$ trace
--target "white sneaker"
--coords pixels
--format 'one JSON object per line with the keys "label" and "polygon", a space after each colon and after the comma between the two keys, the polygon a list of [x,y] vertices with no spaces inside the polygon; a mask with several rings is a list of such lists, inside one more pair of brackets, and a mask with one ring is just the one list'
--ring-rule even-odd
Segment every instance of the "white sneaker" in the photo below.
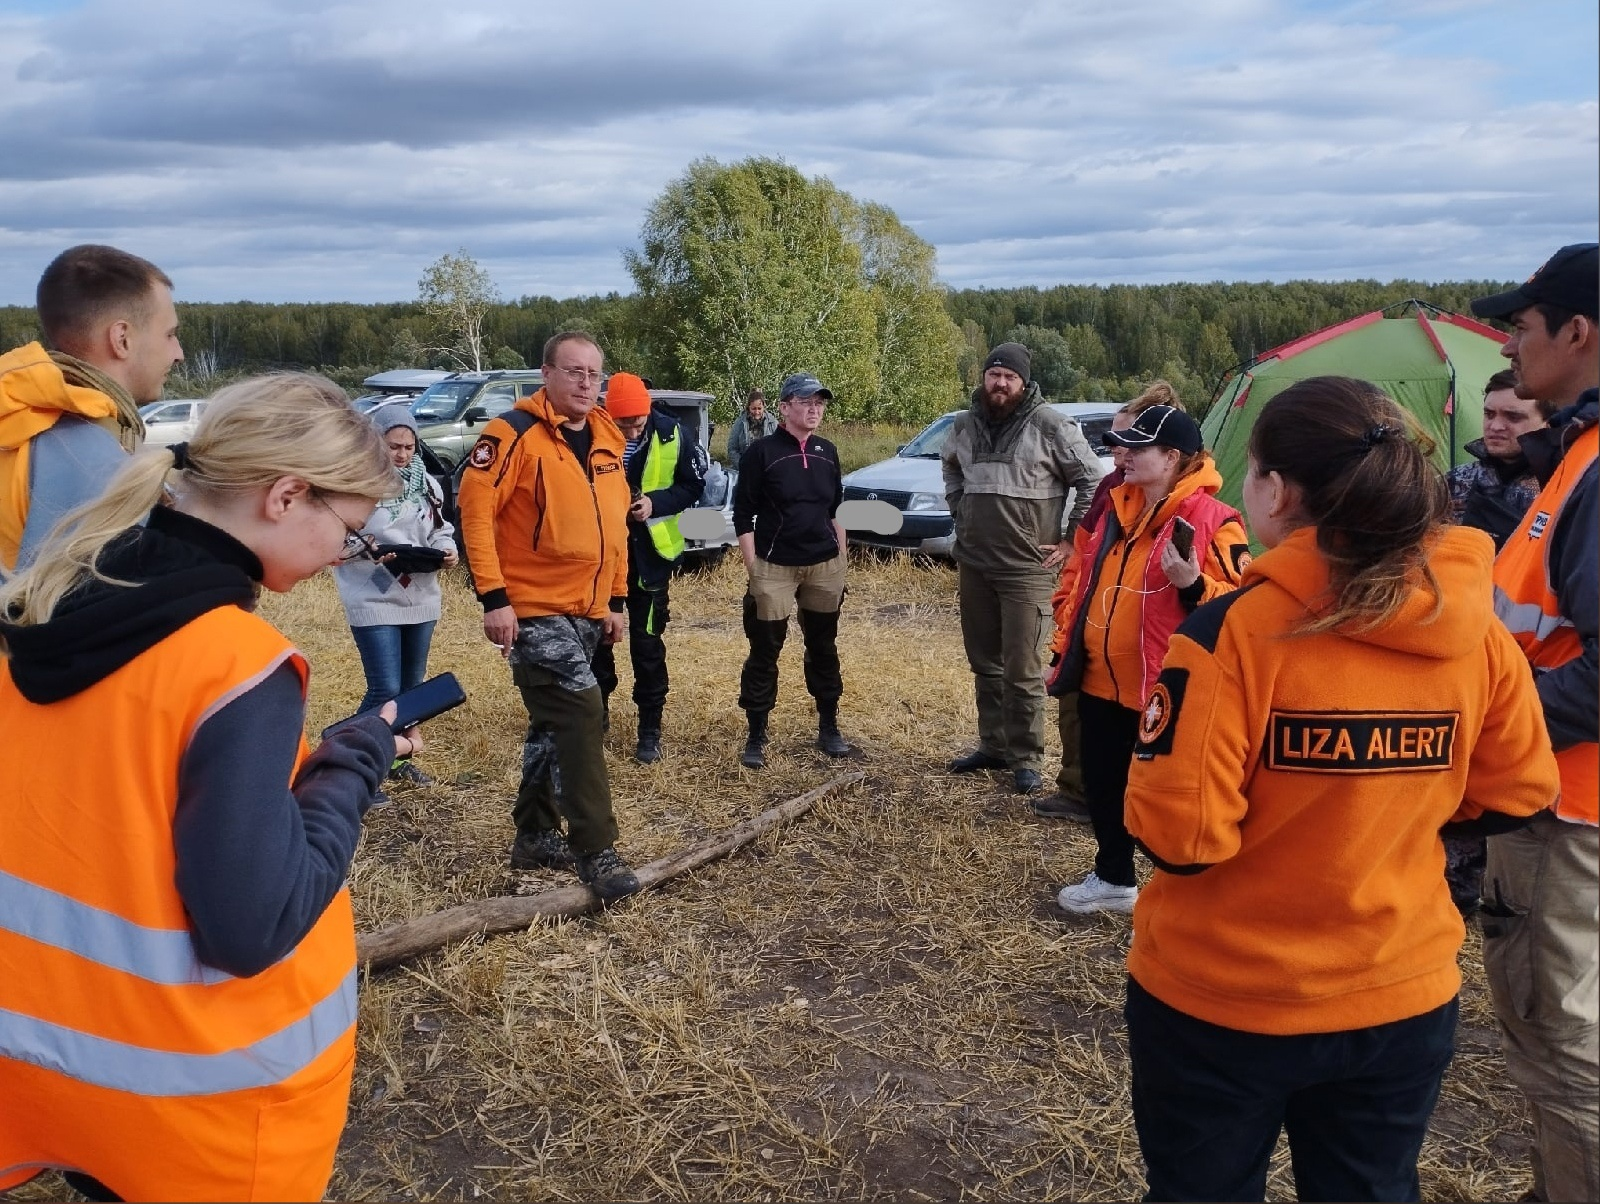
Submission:
{"label": "white sneaker", "polygon": [[1062,909],[1075,914],[1087,914],[1104,911],[1128,913],[1132,911],[1138,892],[1137,887],[1112,885],[1100,879],[1092,870],[1081,883],[1065,886],[1058,892],[1057,901]]}

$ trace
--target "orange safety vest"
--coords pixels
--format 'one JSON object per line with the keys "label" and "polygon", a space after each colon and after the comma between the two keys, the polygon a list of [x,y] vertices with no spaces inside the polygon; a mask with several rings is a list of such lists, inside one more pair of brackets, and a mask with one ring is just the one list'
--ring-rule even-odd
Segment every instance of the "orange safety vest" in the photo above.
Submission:
{"label": "orange safety vest", "polygon": [[199,962],[175,882],[174,820],[180,760],[203,720],[289,662],[306,682],[307,665],[281,634],[257,616],[228,605],[194,620],[91,687],[64,701],[38,706],[22,698],[0,660],[0,726],[9,750],[0,771],[0,1190],[24,1181],[45,1166],[84,1171],[127,1200],[320,1200],[345,1120],[354,1054],[356,979],[353,917],[343,888],[298,946],[273,966],[243,979]]}
{"label": "orange safety vest", "polygon": [[[1535,668],[1556,668],[1581,655],[1581,641],[1570,620],[1561,615],[1548,558],[1550,541],[1576,484],[1596,458],[1600,440],[1600,427],[1590,427],[1573,442],[1553,474],[1497,557],[1493,570],[1495,611]],[[1561,778],[1561,794],[1552,808],[1559,818],[1600,827],[1600,744],[1584,742],[1556,752]]]}

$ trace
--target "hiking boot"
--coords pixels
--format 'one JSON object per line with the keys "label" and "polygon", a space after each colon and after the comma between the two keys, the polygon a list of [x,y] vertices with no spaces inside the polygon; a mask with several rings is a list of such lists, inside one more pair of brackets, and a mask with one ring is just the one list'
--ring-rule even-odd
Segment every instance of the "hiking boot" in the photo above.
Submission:
{"label": "hiking boot", "polygon": [[953,759],[948,765],[948,771],[957,774],[969,773],[992,769],[1006,769],[1006,762],[1000,758],[987,753],[980,749]]}
{"label": "hiking boot", "polygon": [[435,779],[418,769],[410,759],[396,761],[392,766],[387,775],[389,780],[416,786],[428,786],[434,784]]}
{"label": "hiking boot", "polygon": [[749,729],[747,740],[739,759],[742,766],[752,770],[765,768],[766,764],[764,749],[767,739],[767,713],[751,711],[747,713]]}
{"label": "hiking boot", "polygon": [[1106,883],[1092,870],[1082,882],[1063,887],[1058,894],[1057,901],[1061,909],[1075,914],[1084,915],[1103,911],[1110,912],[1131,913],[1138,893],[1137,886],[1120,886]]}
{"label": "hiking boot", "polygon": [[510,865],[513,870],[554,869],[558,870],[571,869],[574,863],[573,855],[562,833],[556,830],[544,830],[530,834],[519,833],[512,847],[510,855]]}
{"label": "hiking boot", "polygon": [[1018,768],[1013,775],[1014,789],[1016,793],[1026,795],[1035,793],[1042,789],[1043,784],[1041,774],[1036,770],[1028,768]]}
{"label": "hiking boot", "polygon": [[580,855],[576,859],[576,870],[579,880],[590,887],[605,905],[639,891],[642,887],[633,871],[614,849],[609,846],[593,854]]}
{"label": "hiking boot", "polygon": [[1087,824],[1092,822],[1087,806],[1082,800],[1059,792],[1030,802],[1030,808],[1035,815],[1043,818],[1062,819],[1081,824]]}
{"label": "hiking boot", "polygon": [[834,758],[843,758],[851,756],[856,750],[842,735],[835,723],[822,722],[819,726],[819,730],[816,745],[825,755]]}
{"label": "hiking boot", "polygon": [[635,754],[636,761],[645,764],[651,764],[661,760],[662,753],[660,729],[641,728],[638,733]]}

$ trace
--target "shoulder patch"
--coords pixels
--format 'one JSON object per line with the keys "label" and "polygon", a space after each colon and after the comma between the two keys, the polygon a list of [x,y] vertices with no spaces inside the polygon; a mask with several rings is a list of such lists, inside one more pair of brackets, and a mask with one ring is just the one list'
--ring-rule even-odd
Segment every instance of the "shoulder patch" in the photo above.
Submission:
{"label": "shoulder patch", "polygon": [[1368,774],[1438,770],[1452,768],[1459,715],[1453,712],[1283,712],[1274,710],[1269,716],[1266,768],[1282,771],[1322,773],[1339,772]]}
{"label": "shoulder patch", "polygon": [[1209,654],[1214,653],[1228,610],[1246,594],[1263,583],[1257,581],[1205,603],[1197,608],[1180,624],[1175,634],[1182,635],[1196,643]]}
{"label": "shoulder patch", "polygon": [[469,467],[480,470],[486,470],[493,466],[499,454],[500,438],[490,435],[481,435],[473,446],[468,458]]}
{"label": "shoulder patch", "polygon": [[1168,667],[1163,669],[1141,712],[1136,757],[1140,760],[1151,760],[1158,755],[1168,754],[1172,751],[1174,740],[1173,726],[1183,703],[1190,671],[1182,668]]}

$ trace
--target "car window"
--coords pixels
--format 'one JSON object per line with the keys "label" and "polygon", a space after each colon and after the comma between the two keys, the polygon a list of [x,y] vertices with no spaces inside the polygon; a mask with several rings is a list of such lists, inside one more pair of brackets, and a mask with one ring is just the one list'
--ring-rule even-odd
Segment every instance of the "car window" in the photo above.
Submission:
{"label": "car window", "polygon": [[180,422],[186,420],[186,406],[174,404],[168,404],[153,410],[143,417],[147,425],[155,425]]}
{"label": "car window", "polygon": [[479,388],[481,382],[468,380],[439,382],[425,390],[412,406],[413,416],[420,421],[440,422],[454,419],[461,404]]}
{"label": "car window", "polygon": [[517,387],[511,383],[487,386],[478,396],[473,403],[475,407],[482,407],[490,417],[504,413],[515,405],[518,398]]}
{"label": "car window", "polygon": [[1098,456],[1106,456],[1112,454],[1105,442],[1105,436],[1111,428],[1112,419],[1110,415],[1078,419],[1081,430],[1092,449]]}
{"label": "car window", "polygon": [[938,458],[954,422],[954,415],[946,415],[936,420],[916,436],[899,454],[904,457],[919,458]]}
{"label": "car window", "polygon": [[531,397],[543,387],[542,379],[532,379],[519,382],[518,387],[521,397]]}

